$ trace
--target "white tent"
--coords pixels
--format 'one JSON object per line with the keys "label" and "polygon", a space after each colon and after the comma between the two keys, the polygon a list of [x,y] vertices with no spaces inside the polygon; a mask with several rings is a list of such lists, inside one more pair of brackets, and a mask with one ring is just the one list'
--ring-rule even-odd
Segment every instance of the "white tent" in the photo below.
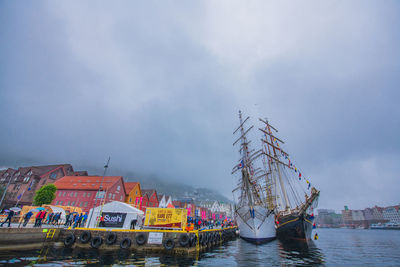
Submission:
{"label": "white tent", "polygon": [[89,228],[96,228],[97,218],[101,217],[100,213],[101,211],[104,218],[104,223],[100,224],[97,228],[118,229],[130,229],[131,224],[132,220],[137,220],[137,225],[141,223],[144,216],[144,212],[126,203],[117,201],[113,201],[104,205],[103,207],[99,206],[90,210],[88,216],[86,227]]}

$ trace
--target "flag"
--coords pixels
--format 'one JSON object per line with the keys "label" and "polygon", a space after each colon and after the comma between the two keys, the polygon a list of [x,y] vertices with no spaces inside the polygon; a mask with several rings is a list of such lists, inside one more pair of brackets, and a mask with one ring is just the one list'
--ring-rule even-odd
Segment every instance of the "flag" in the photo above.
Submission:
{"label": "flag", "polygon": [[240,169],[244,167],[244,161],[242,160],[238,166],[239,170]]}
{"label": "flag", "polygon": [[28,188],[28,191],[30,191],[33,184],[33,182],[32,180]]}
{"label": "flag", "polygon": [[308,189],[310,189],[311,185],[311,183],[308,184]]}
{"label": "flag", "polygon": [[312,228],[315,229],[316,229],[316,224],[314,223]]}
{"label": "flag", "polygon": [[301,173],[299,171],[299,180],[301,180]]}
{"label": "flag", "polygon": [[21,193],[17,198],[19,201],[21,199],[22,195]]}

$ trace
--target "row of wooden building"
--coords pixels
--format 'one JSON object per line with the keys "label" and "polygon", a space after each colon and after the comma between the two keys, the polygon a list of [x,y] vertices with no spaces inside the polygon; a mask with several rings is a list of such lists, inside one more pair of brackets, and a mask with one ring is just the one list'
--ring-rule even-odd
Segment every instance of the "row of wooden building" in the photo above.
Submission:
{"label": "row of wooden building", "polygon": [[173,200],[171,196],[156,193],[156,189],[142,189],[139,182],[125,181],[122,176],[94,176],[88,175],[87,171],[74,171],[73,167],[69,164],[61,164],[59,165],[54,165],[21,167],[17,169],[8,168],[0,171],[0,186],[7,189],[5,198],[1,206],[6,207],[32,205],[35,192],[44,185],[49,184],[54,184],[57,188],[55,198],[51,204],[58,206],[66,206],[79,207],[82,211],[87,212],[92,208],[100,205],[114,201],[119,201],[127,203],[145,212],[147,207],[174,208],[187,208],[189,216],[208,218],[218,218],[222,216],[230,216],[230,212],[229,206],[224,207],[216,201],[212,201],[207,203],[196,203],[190,199]]}

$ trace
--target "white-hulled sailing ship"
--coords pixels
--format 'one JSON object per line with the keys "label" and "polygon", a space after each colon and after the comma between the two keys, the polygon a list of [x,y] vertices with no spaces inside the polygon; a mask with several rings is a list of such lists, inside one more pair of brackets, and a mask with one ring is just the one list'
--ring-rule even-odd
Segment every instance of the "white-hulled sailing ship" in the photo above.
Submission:
{"label": "white-hulled sailing ship", "polygon": [[[269,124],[267,120],[260,119],[265,125],[264,129],[258,129],[263,132],[265,138],[261,140],[265,145],[265,149],[268,162],[269,172],[273,181],[277,207],[276,212],[276,232],[277,238],[283,241],[303,241],[311,239],[311,234],[313,226],[313,208],[317,207],[317,202],[319,195],[319,191],[312,186],[309,196],[301,183],[307,182],[309,191],[311,184],[292,163],[289,158],[289,154],[285,152],[282,148],[283,141],[276,136],[278,130]],[[304,193],[304,198],[299,195]]]}
{"label": "white-hulled sailing ship", "polygon": [[254,126],[245,130],[244,126],[250,117],[248,117],[243,121],[241,112],[239,111],[240,126],[233,133],[239,132],[240,136],[232,145],[240,144],[239,151],[241,155],[239,162],[233,169],[232,174],[240,173],[239,181],[237,186],[233,191],[235,199],[235,215],[241,237],[247,241],[259,244],[270,241],[276,238],[275,223],[275,216],[274,212],[275,208],[274,198],[272,190],[273,186],[270,175],[266,171],[265,159],[266,151],[263,149],[256,151],[249,149],[250,140],[248,140],[247,135]]}

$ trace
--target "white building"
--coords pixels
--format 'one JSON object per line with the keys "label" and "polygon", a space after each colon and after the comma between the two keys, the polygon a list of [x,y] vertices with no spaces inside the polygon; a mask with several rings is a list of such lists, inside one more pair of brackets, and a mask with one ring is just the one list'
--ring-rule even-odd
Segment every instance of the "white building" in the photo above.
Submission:
{"label": "white building", "polygon": [[399,206],[391,206],[393,207],[388,207],[383,210],[383,218],[387,220],[389,220],[389,222],[400,224],[400,219]]}
{"label": "white building", "polygon": [[162,196],[158,196],[159,206],[157,207],[162,208],[167,208],[170,203],[172,206],[172,198],[171,196],[161,195]]}
{"label": "white building", "polygon": [[363,210],[353,210],[352,213],[352,220],[355,221],[364,221],[365,219],[364,215]]}

